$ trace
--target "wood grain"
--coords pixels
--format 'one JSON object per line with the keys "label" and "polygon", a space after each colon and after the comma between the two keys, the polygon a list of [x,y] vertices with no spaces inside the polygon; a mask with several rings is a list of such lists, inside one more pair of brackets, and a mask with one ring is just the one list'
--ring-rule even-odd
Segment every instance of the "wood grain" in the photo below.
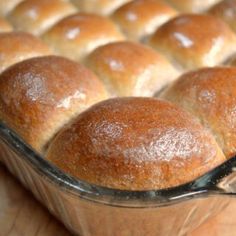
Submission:
{"label": "wood grain", "polygon": [[[71,234],[56,220],[48,213],[46,209],[39,204],[28,191],[23,188],[18,181],[13,178],[5,168],[0,163],[0,236],[71,236]],[[193,233],[188,235],[189,236],[230,236],[236,235],[236,198],[232,199],[230,206],[215,217],[203,225]]]}
{"label": "wood grain", "polygon": [[236,234],[236,198],[232,198],[232,199],[228,207],[223,211],[215,217],[208,221],[203,225],[192,233],[192,234],[187,236],[235,236]]}
{"label": "wood grain", "polygon": [[56,220],[48,213],[46,209],[39,204],[28,191],[23,188],[18,181],[14,179],[4,167],[0,163],[0,236],[70,236],[71,234]]}

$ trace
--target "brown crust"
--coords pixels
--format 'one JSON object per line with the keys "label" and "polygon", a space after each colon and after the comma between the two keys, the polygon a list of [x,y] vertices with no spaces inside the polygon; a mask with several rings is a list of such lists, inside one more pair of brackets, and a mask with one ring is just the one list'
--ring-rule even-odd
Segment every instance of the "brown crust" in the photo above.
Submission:
{"label": "brown crust", "polygon": [[187,110],[197,117],[202,123],[206,127],[212,132],[227,158],[233,157],[236,153],[236,121],[235,117],[236,107],[236,68],[217,67],[215,68],[208,68],[202,69],[182,75],[181,77],[162,93],[160,97],[175,103]]}
{"label": "brown crust", "polygon": [[5,16],[17,6],[17,4],[18,4],[24,0],[0,0],[0,14],[1,16]]}
{"label": "brown crust", "polygon": [[236,66],[236,54],[235,54],[231,56],[224,64],[226,66]]}
{"label": "brown crust", "polygon": [[47,158],[64,171],[78,178],[98,185],[120,189],[133,190],[145,190],[165,188],[182,184],[194,179],[213,168],[225,160],[225,158],[214,139],[192,116],[170,103],[151,98],[117,98],[104,101],[93,106],[89,109],[79,115],[72,124],[68,126],[59,133],[51,144],[48,150]]}
{"label": "brown crust", "polygon": [[98,48],[88,56],[86,63],[90,69],[94,71],[107,87],[107,88],[113,96],[152,96],[169,82],[174,80],[178,76],[178,72],[173,67],[165,58],[152,49],[141,44],[127,41],[122,42],[116,42],[105,45]]}
{"label": "brown crust", "polygon": [[52,53],[46,44],[45,44],[38,38],[28,33],[20,32],[12,32],[8,33],[0,33],[0,73],[8,67],[16,63],[24,60],[30,58],[40,56],[48,55],[52,54]]}
{"label": "brown crust", "polygon": [[201,12],[209,8],[213,5],[217,3],[222,0],[167,0],[167,2],[168,2],[179,10],[179,11],[184,12],[194,12],[196,13]]}
{"label": "brown crust", "polygon": [[26,0],[18,4],[14,9],[8,16],[9,20],[16,29],[24,31],[29,32],[36,35],[40,35],[61,19],[67,16],[76,12],[76,8],[68,1],[60,0]]}
{"label": "brown crust", "polygon": [[14,65],[5,71],[0,76],[0,118],[9,126],[18,133],[21,137],[38,151],[43,152],[49,141],[62,126],[73,118],[77,114],[91,105],[108,97],[103,86],[94,74],[81,65],[67,59],[60,57],[52,56],[29,59]]}
{"label": "brown crust", "polygon": [[0,33],[5,32],[9,32],[13,30],[12,26],[8,23],[10,22],[5,21],[7,20],[1,17],[0,18]]}
{"label": "brown crust", "polygon": [[101,16],[93,14],[79,13],[68,17],[62,20],[53,27],[47,32],[43,35],[43,39],[59,54],[67,57],[71,59],[81,60],[89,53],[97,47],[105,44],[111,42],[125,39],[121,33],[113,22],[108,18]]}
{"label": "brown crust", "polygon": [[149,40],[150,45],[168,56],[169,60],[185,70],[195,69],[200,67],[209,66],[214,66],[222,63],[236,51],[236,37],[227,24],[218,18],[210,15],[190,14],[183,14],[171,20],[159,28]]}
{"label": "brown crust", "polygon": [[155,32],[154,31],[161,25],[177,14],[177,11],[168,5],[163,1],[149,0],[134,0],[124,5],[118,9],[113,13],[112,18],[121,28],[124,33],[126,34],[129,39],[134,40],[140,40]]}
{"label": "brown crust", "polygon": [[224,0],[214,6],[210,9],[209,9],[208,13],[221,18],[223,20],[236,32],[236,1],[234,0]]}
{"label": "brown crust", "polygon": [[78,8],[80,11],[84,12],[101,14],[102,15],[108,15],[110,14],[116,9],[122,5],[132,0],[71,0]]}

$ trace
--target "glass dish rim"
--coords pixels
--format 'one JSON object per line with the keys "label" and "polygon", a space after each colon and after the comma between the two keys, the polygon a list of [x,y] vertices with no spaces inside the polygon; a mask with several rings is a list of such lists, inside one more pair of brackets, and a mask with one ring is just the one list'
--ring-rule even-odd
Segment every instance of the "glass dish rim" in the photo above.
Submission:
{"label": "glass dish rim", "polygon": [[[211,184],[207,189],[206,186],[203,182],[208,181],[211,175],[216,171],[218,167],[215,168],[204,175],[204,178],[199,178],[191,182],[168,189],[154,190],[141,191],[125,190],[121,190],[109,188],[88,183],[88,182],[73,177],[63,172],[36,152],[28,145],[13,131],[5,124],[0,120],[0,139],[6,144],[26,161],[39,174],[48,180],[53,184],[61,188],[67,192],[82,199],[89,200],[93,202],[99,203],[116,207],[141,208],[159,207],[166,206],[195,198],[206,197],[220,193],[218,189],[214,187],[216,183]],[[209,178],[205,178],[208,176],[209,174]]]}

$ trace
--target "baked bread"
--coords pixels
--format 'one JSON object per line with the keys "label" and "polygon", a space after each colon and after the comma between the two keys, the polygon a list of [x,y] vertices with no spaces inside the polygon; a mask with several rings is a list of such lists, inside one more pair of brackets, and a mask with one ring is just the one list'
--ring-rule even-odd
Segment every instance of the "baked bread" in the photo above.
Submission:
{"label": "baked bread", "polygon": [[216,4],[222,0],[167,0],[167,2],[168,2],[178,9],[179,11],[184,12],[194,12],[196,13],[201,12],[209,8],[213,5]]}
{"label": "baked bread", "polygon": [[0,33],[5,32],[9,32],[13,30],[12,26],[8,23],[10,22],[7,22],[4,18],[0,17]]}
{"label": "baked bread", "polygon": [[236,54],[235,54],[231,56],[224,64],[226,66],[236,66]]}
{"label": "baked bread", "polygon": [[110,14],[116,9],[127,2],[131,1],[129,0],[71,0],[72,4],[73,3],[77,6],[80,11],[84,12],[101,14],[102,15],[106,15]]}
{"label": "baked bread", "polygon": [[107,94],[102,84],[93,73],[81,65],[66,58],[53,56],[29,59],[14,65],[3,72],[0,76],[0,119],[4,121],[8,126],[14,130],[29,144],[38,152],[43,153],[46,148],[48,143],[62,126],[68,122],[79,113],[88,107],[97,102],[107,98]]}
{"label": "baked bread", "polygon": [[232,29],[235,33],[236,31],[236,0],[226,0],[222,1],[217,4],[210,9],[209,9],[208,13],[218,17],[225,21]]}
{"label": "baked bread", "polygon": [[163,1],[159,0],[134,0],[122,6],[113,13],[112,19],[117,23],[128,38],[132,40],[142,40],[146,37],[154,32],[160,25],[164,23],[177,14],[176,10],[175,10]]}
{"label": "baked bread", "polygon": [[183,75],[175,82],[166,89],[160,96],[161,98],[175,103],[182,107],[186,110],[190,112],[200,120],[202,124],[210,130],[215,137],[220,146],[228,159],[236,154],[236,120],[235,116],[236,108],[236,68],[232,67],[216,67],[214,68],[206,68],[187,73]]}
{"label": "baked bread", "polygon": [[46,44],[45,44],[38,38],[28,33],[22,32],[10,32],[6,33],[0,33],[0,73],[8,67],[16,63],[32,57],[44,56],[52,54],[52,53]]}
{"label": "baked bread", "polygon": [[65,0],[26,0],[18,4],[16,8],[7,16],[9,20],[16,29],[24,31],[29,32],[36,35],[40,35],[61,19],[67,16],[76,12],[76,9],[69,1]]}
{"label": "baked bread", "polygon": [[90,183],[117,189],[134,190],[146,190],[167,188],[183,184],[196,178],[223,162],[225,158],[222,152],[209,132],[205,129],[191,116],[173,104],[152,98],[139,98],[118,98],[104,101],[91,107],[91,108],[80,114],[71,124],[60,131],[50,145],[47,153],[46,158],[62,170],[82,180],[88,181]]}
{"label": "baked bread", "polygon": [[10,11],[14,9],[15,5],[16,7],[17,5],[18,4],[24,0],[0,0],[0,16],[6,16]]}
{"label": "baked bread", "polygon": [[153,34],[149,40],[149,45],[150,45],[167,56],[169,60],[181,70],[190,70],[202,67],[211,67],[222,63],[233,54],[236,52],[236,36],[227,25],[221,20],[211,15],[189,14],[183,14],[171,20],[162,26]]}
{"label": "baked bread", "polygon": [[44,41],[54,50],[59,54],[75,60],[79,61],[83,60],[85,56],[95,49],[96,47],[115,41],[123,40],[125,38],[123,36],[114,23],[109,19],[105,17],[93,14],[79,13],[65,18],[59,22],[47,32],[43,36]]}
{"label": "baked bread", "polygon": [[112,96],[153,96],[155,92],[159,91],[161,89],[169,82],[178,77],[178,72],[164,57],[148,47],[138,43],[126,41],[121,42],[115,42],[99,47],[89,55],[86,61],[86,65],[97,74],[97,75],[103,82]]}

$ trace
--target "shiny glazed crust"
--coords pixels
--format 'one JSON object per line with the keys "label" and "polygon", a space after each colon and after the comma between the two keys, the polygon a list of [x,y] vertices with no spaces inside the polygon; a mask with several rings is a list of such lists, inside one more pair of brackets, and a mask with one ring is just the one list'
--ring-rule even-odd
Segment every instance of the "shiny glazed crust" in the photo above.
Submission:
{"label": "shiny glazed crust", "polygon": [[223,20],[236,32],[236,1],[234,0],[225,0],[217,4],[210,9],[209,9],[208,13],[221,18]]}
{"label": "shiny glazed crust", "polygon": [[168,2],[178,9],[179,11],[184,12],[194,12],[196,13],[201,12],[209,8],[213,5],[221,1],[222,0],[167,0],[167,2]]}
{"label": "shiny glazed crust", "polygon": [[5,71],[0,76],[0,119],[3,120],[14,130],[28,143],[38,151],[43,152],[50,140],[63,125],[71,120],[76,115],[83,110],[95,103],[107,98],[107,94],[103,86],[94,74],[81,65],[67,59],[60,57],[52,56],[29,59],[14,65]]}
{"label": "shiny glazed crust", "polygon": [[8,67],[16,63],[24,60],[30,58],[40,56],[44,56],[52,54],[52,53],[46,44],[45,44],[38,38],[28,33],[20,32],[12,32],[8,33],[0,33],[0,73]]}
{"label": "shiny glazed crust", "polygon": [[195,69],[200,67],[213,66],[223,63],[229,57],[236,52],[236,36],[227,25],[227,24],[214,16],[195,14],[183,14],[169,21],[160,27],[149,40],[149,44],[157,50],[163,53],[179,68],[183,70],[188,70]]}
{"label": "shiny glazed crust", "polygon": [[85,12],[91,13],[95,13],[103,15],[107,15],[110,14],[116,9],[127,2],[131,1],[132,0],[71,0],[78,8],[78,10]]}
{"label": "shiny glazed crust", "polygon": [[0,15],[2,16],[6,16],[10,11],[14,9],[14,7],[18,6],[16,5],[23,1],[24,0],[0,0]]}
{"label": "shiny glazed crust", "polygon": [[160,25],[164,23],[177,14],[176,10],[175,10],[163,1],[151,0],[134,0],[122,6],[113,13],[112,19],[120,26],[122,30],[129,39],[134,40],[141,40],[154,32]]}
{"label": "shiny glazed crust", "polygon": [[177,104],[197,117],[204,126],[208,128],[215,137],[220,146],[228,159],[236,154],[236,118],[235,114],[236,110],[236,68],[217,67],[215,68],[206,68],[184,74],[175,82],[166,89],[160,96],[162,98]]}
{"label": "shiny glazed crust", "polygon": [[173,104],[162,101],[152,98],[139,98],[117,98],[104,101],[93,106],[78,116],[73,123],[61,130],[52,142],[48,150],[46,158],[51,161],[64,171],[71,174],[76,177],[94,184],[118,189],[135,190],[145,190],[167,188],[173,186],[179,185],[192,180],[213,168],[225,160],[225,158],[212,136],[191,116]]}
{"label": "shiny glazed crust", "polygon": [[16,29],[24,31],[29,32],[36,35],[40,35],[61,19],[68,15],[72,14],[76,12],[76,8],[68,1],[64,0],[25,0],[18,5],[8,16],[9,20]]}
{"label": "shiny glazed crust", "polygon": [[161,55],[156,52],[152,49],[141,44],[127,41],[119,42],[112,43],[99,47],[92,53],[88,57],[86,61],[87,66],[97,74],[97,75],[103,82],[109,91],[114,96],[152,96],[169,82],[178,77],[178,73],[170,63]]}
{"label": "shiny glazed crust", "polygon": [[84,57],[97,47],[106,44],[110,42],[123,40],[125,38],[123,36],[114,23],[108,18],[93,14],[79,13],[68,17],[62,20],[53,27],[47,32],[43,36],[44,41],[49,45],[59,54],[78,61],[83,60]]}

